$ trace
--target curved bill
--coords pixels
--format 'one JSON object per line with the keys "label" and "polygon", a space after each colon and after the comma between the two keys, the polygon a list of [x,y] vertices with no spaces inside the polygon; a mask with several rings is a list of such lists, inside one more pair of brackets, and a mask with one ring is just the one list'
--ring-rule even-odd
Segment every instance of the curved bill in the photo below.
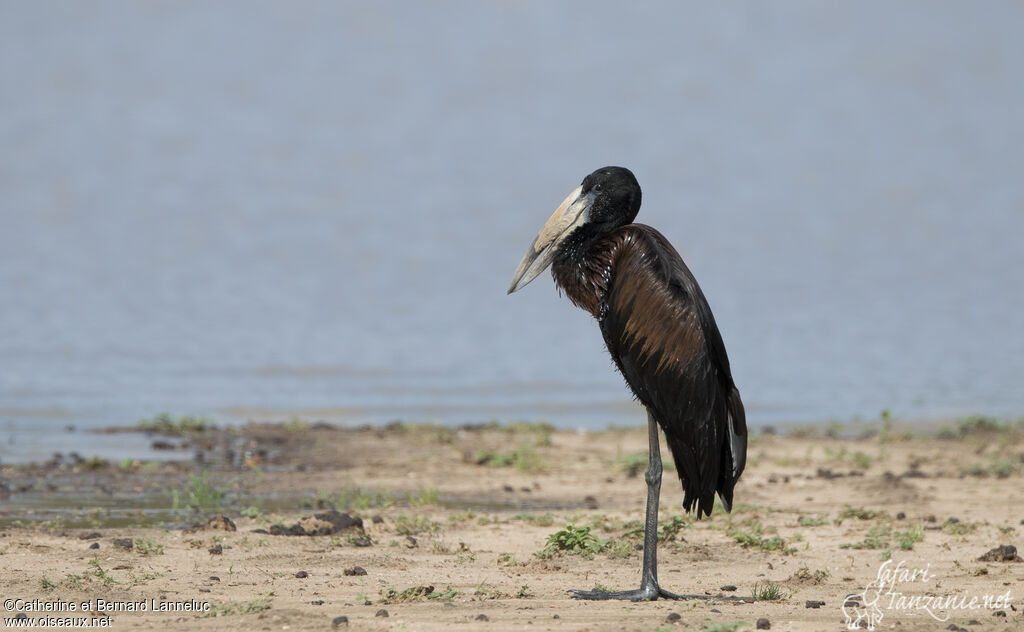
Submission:
{"label": "curved bill", "polygon": [[528,284],[549,266],[560,243],[576,228],[586,222],[590,196],[581,196],[582,186],[573,190],[558,207],[546,223],[521,261],[515,273],[507,294],[515,292]]}

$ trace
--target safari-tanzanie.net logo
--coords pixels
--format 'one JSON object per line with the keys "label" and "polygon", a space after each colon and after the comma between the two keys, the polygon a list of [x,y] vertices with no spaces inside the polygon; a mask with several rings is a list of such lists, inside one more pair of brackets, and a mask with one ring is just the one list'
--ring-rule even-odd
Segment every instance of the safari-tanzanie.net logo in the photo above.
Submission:
{"label": "safari-tanzanie.net logo", "polygon": [[888,613],[898,613],[911,616],[929,616],[940,622],[948,621],[956,611],[964,612],[985,609],[996,610],[1008,608],[1012,600],[1010,593],[973,595],[962,592],[940,593],[934,581],[937,576],[930,572],[930,563],[923,568],[908,567],[903,561],[895,562],[890,559],[880,565],[875,579],[868,583],[863,592],[849,596],[843,601],[842,610],[848,630],[863,629],[873,631]]}

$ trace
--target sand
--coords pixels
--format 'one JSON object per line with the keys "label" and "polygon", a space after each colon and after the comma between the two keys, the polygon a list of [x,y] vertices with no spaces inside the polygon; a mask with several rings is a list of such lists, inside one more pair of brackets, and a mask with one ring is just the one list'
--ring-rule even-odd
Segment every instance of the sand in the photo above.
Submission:
{"label": "sand", "polygon": [[[697,521],[681,512],[682,492],[668,458],[661,500],[664,541],[659,546],[660,580],[665,589],[700,596],[683,601],[629,602],[572,600],[567,589],[637,588],[642,554],[636,522],[643,518],[647,435],[642,427],[581,434],[531,425],[453,429],[397,423],[384,429],[338,429],[322,424],[295,423],[177,433],[185,461],[165,464],[111,463],[66,459],[39,466],[2,466],[1,590],[8,618],[29,607],[26,617],[87,617],[94,627],[154,630],[752,630],[764,618],[772,630],[847,630],[844,599],[854,593],[878,609],[847,602],[847,614],[874,612],[877,630],[1018,630],[1023,624],[1024,562],[979,560],[999,545],[1019,546],[1024,513],[1022,432],[976,425],[945,439],[902,436],[893,431],[842,440],[799,431],[793,436],[754,436],[733,511]],[[301,522],[309,530],[334,528],[311,517],[333,509],[361,519],[362,525],[323,535],[275,535]],[[548,537],[572,524],[591,551],[546,551]],[[879,570],[896,579],[878,591]],[[955,598],[950,608],[931,600]],[[71,608],[76,611],[40,612],[42,608]]]}

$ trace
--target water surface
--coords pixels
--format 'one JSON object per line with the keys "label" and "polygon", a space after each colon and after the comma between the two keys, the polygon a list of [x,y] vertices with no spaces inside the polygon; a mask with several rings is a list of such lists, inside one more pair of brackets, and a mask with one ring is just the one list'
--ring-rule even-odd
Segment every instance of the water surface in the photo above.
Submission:
{"label": "water surface", "polygon": [[1024,11],[1019,3],[714,4],[581,2],[294,3],[289,2],[2,3],[0,10],[0,325],[0,462],[76,446],[89,453],[118,448],[63,428],[129,424],[161,411],[208,415],[225,422],[299,415],[353,424],[405,419],[457,422],[528,418],[581,428],[642,422],[589,317],[558,297],[547,274],[511,298],[504,293],[516,264],[553,207],[593,168],[616,163],[633,168],[645,191],[639,220],[657,227],[679,247],[712,304],[753,424],[875,417],[882,408],[908,419],[948,418],[974,412],[1012,416],[1024,413],[1024,275],[1019,247],[1024,230],[1024,42],[1018,34]]}

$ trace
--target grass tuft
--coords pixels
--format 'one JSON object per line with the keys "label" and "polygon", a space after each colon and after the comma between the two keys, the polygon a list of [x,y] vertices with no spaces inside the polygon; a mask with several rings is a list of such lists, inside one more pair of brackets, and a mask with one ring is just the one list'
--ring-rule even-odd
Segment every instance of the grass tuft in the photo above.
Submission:
{"label": "grass tuft", "polygon": [[752,592],[754,601],[776,601],[788,598],[790,594],[785,592],[780,584],[766,580],[756,582],[753,587]]}

